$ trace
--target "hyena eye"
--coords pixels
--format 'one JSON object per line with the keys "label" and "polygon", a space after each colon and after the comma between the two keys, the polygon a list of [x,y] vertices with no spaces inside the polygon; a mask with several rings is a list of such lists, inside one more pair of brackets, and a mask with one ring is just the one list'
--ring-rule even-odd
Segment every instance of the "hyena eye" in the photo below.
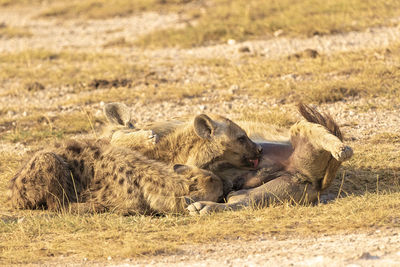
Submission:
{"label": "hyena eye", "polygon": [[130,122],[128,122],[127,127],[130,129],[134,129],[134,125]]}
{"label": "hyena eye", "polygon": [[240,143],[244,143],[246,141],[246,137],[245,136],[241,136],[237,139]]}

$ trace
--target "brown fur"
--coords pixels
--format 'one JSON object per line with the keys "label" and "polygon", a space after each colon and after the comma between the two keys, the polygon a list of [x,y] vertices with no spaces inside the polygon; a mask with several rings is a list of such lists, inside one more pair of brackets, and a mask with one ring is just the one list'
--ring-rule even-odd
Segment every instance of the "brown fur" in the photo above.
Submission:
{"label": "brown fur", "polygon": [[[168,130],[157,128],[163,135],[155,146],[153,141],[148,141],[150,136],[154,136],[153,132],[155,127],[150,130],[131,131],[127,130],[117,131],[112,134],[111,143],[115,146],[129,147],[142,153],[149,158],[169,163],[190,165],[205,169],[209,169],[212,164],[216,161],[225,161],[236,167],[251,168],[252,166],[251,160],[259,158],[261,151],[261,147],[257,145],[249,139],[247,135],[240,127],[230,120],[220,116],[212,116],[200,115],[185,123],[176,123],[176,120],[170,124],[164,124]],[[208,125],[197,128],[196,124],[199,117],[204,121],[200,123]],[[197,131],[198,128],[206,128],[209,132],[203,134]],[[155,135],[159,137],[159,131]],[[239,141],[240,137],[244,140]]]}
{"label": "brown fur", "polygon": [[[260,148],[250,140],[240,128],[232,122],[222,117],[216,116],[212,119],[206,115],[199,115],[189,124],[185,124],[165,136],[156,149],[142,143],[141,152],[135,151],[140,147],[131,141],[123,146],[118,146],[120,140],[130,140],[130,132],[123,130],[114,131],[113,136],[120,136],[120,139],[113,138],[113,145],[107,139],[93,140],[71,140],[59,147],[37,153],[12,179],[9,194],[11,204],[17,208],[47,208],[51,210],[60,210],[66,207],[78,211],[114,211],[122,214],[145,213],[184,212],[187,205],[195,201],[216,201],[222,197],[223,184],[218,176],[197,166],[205,168],[215,160],[224,159],[238,166],[247,166],[253,158],[259,156]],[[106,105],[106,114],[109,120],[127,128],[133,128],[125,107],[118,104]],[[182,163],[192,165],[175,171],[167,163]],[[230,146],[239,137],[245,139],[240,141],[240,145]],[[136,136],[147,137],[147,132],[135,132]],[[201,155],[196,156],[195,151],[202,151]]]}
{"label": "brown fur", "polygon": [[299,111],[308,121],[301,121],[292,126],[290,130],[290,144],[284,143],[271,145],[266,142],[263,146],[265,152],[269,147],[280,146],[280,152],[284,151],[281,157],[272,157],[266,153],[263,154],[261,168],[255,175],[250,174],[248,179],[244,184],[243,189],[232,193],[227,197],[227,203],[198,202],[191,205],[188,208],[192,214],[203,214],[212,211],[233,210],[253,205],[266,206],[274,202],[289,202],[301,204],[315,202],[321,192],[327,188],[335,177],[337,171],[342,162],[349,159],[353,153],[350,147],[343,145],[343,137],[338,126],[330,116],[321,114],[314,108],[300,104]]}
{"label": "brown fur", "polygon": [[[338,169],[342,162],[349,159],[352,155],[352,149],[342,143],[343,137],[337,123],[328,115],[319,113],[315,108],[299,103],[299,111],[305,119],[292,126],[290,130],[290,140],[286,142],[279,142],[259,141],[264,150],[258,171],[250,170],[235,166],[224,159],[218,158],[206,166],[224,181],[224,193],[226,194],[232,190],[243,189],[228,196],[228,203],[196,203],[188,207],[192,213],[205,212],[210,210],[233,209],[249,205],[250,201],[263,205],[267,205],[271,202],[282,201],[287,201],[299,203],[306,203],[315,201],[320,193],[327,188],[335,177]],[[165,122],[166,127],[162,130],[162,137],[157,145],[160,151],[166,148],[161,145],[166,132],[176,129],[176,124],[169,124]],[[153,134],[161,130],[159,126],[154,128],[150,125],[147,129],[154,130]],[[261,133],[249,133],[260,138]],[[135,142],[133,137],[129,142]],[[162,125],[161,122],[154,125]]]}
{"label": "brown fur", "polygon": [[218,200],[222,192],[222,183],[219,178],[209,172],[203,170],[193,169],[182,174],[175,173],[171,167],[163,163],[148,159],[139,153],[126,148],[114,147],[106,140],[70,140],[60,147],[55,149],[37,153],[15,176],[11,181],[10,192],[10,201],[14,207],[31,209],[44,208],[51,210],[61,210],[67,207],[72,203],[80,205],[70,205],[81,210],[100,212],[105,211],[114,211],[122,214],[145,213],[183,212],[189,201],[209,199]]}

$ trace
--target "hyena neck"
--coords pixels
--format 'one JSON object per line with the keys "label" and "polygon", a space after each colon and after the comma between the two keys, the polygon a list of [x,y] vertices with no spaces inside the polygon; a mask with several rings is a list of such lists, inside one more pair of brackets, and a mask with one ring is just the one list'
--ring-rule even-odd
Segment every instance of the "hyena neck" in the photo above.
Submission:
{"label": "hyena neck", "polygon": [[206,166],[215,159],[214,155],[218,155],[215,145],[210,141],[199,137],[195,132],[193,126],[185,126],[178,129],[162,138],[157,145],[153,149],[146,152],[145,155],[150,158],[174,164],[185,164],[195,166],[202,168]]}

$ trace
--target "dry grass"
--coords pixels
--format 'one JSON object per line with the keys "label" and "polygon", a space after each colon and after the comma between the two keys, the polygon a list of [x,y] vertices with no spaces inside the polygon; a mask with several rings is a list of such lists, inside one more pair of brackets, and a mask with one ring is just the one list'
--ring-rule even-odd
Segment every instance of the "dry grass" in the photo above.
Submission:
{"label": "dry grass", "polygon": [[[253,97],[270,99],[271,98],[280,99],[283,104],[302,100],[306,102],[322,103],[333,102],[354,97],[374,97],[379,96],[398,99],[399,91],[400,72],[396,63],[399,59],[400,44],[388,48],[339,53],[331,55],[320,55],[316,58],[306,57],[295,59],[268,60],[259,56],[244,56],[238,60],[212,60],[189,59],[182,63],[177,71],[171,71],[174,67],[168,62],[160,62],[155,72],[144,63],[111,55],[94,55],[71,54],[67,52],[53,53],[46,51],[31,51],[16,55],[2,56],[3,62],[9,67],[0,72],[0,79],[4,81],[17,81],[17,89],[23,88],[36,91],[35,82],[42,84],[45,88],[71,86],[76,93],[91,90],[91,94],[78,96],[69,100],[63,100],[58,104],[86,104],[99,102],[105,99],[109,101],[124,101],[128,103],[140,101],[161,101],[179,98],[192,98],[206,95],[208,90],[221,91],[227,99],[235,96],[225,90],[236,84],[238,89],[233,93],[238,96],[244,94]],[[202,73],[211,73],[208,78],[195,81],[191,78]],[[92,85],[94,80],[105,80],[97,86]],[[48,73],[50,68],[55,70],[50,77]],[[370,106],[363,107],[369,111]]]}
{"label": "dry grass", "polygon": [[191,2],[186,0],[137,0],[133,1],[125,0],[113,0],[109,1],[105,0],[95,0],[79,1],[76,0],[72,1],[58,1],[61,2],[49,8],[41,13],[40,17],[74,18],[103,19],[118,16],[128,16],[138,12],[151,11],[157,11],[161,12],[172,11],[178,11],[182,9],[180,6],[186,2]]}
{"label": "dry grass", "polygon": [[4,24],[1,24],[0,22],[0,38],[12,38],[31,37],[32,35],[32,34],[28,29],[16,27],[10,27]]}
{"label": "dry grass", "polygon": [[[239,237],[244,240],[262,236],[274,236],[288,238],[292,236],[301,236],[371,231],[384,227],[397,228],[400,217],[399,173],[400,169],[396,160],[400,157],[400,149],[394,149],[394,145],[399,144],[399,137],[397,133],[378,133],[373,139],[374,147],[357,144],[353,145],[356,152],[354,157],[339,174],[330,191],[343,197],[325,205],[309,206],[295,206],[284,204],[262,209],[256,207],[238,212],[227,212],[204,217],[191,217],[171,214],[163,217],[137,216],[122,217],[114,214],[74,215],[67,213],[60,214],[43,211],[17,211],[7,210],[5,194],[0,195],[1,210],[0,215],[0,260],[3,264],[56,262],[67,257],[70,262],[84,263],[84,258],[96,262],[111,262],[106,259],[110,256],[114,262],[123,262],[127,259],[166,254],[179,251],[180,246],[185,245],[224,241],[234,241]],[[71,117],[63,116],[52,119],[53,129],[64,129],[63,138],[77,133],[80,128],[84,132],[90,131],[90,120],[84,118],[84,114],[77,114]],[[0,167],[3,171],[0,175],[0,191],[5,192],[7,185],[7,181],[20,165],[21,156],[15,154],[1,152],[0,157]],[[248,114],[241,114],[245,120],[249,116],[255,120],[264,120],[266,116],[285,126],[290,120],[284,112],[277,110],[272,110],[266,115],[250,110]],[[29,144],[34,138],[42,144],[47,141],[40,136],[43,127],[36,124],[34,118],[27,118],[25,123],[31,121],[30,138],[23,137]],[[341,178],[345,179],[342,187]],[[242,227],[245,220],[247,227]],[[50,127],[45,123],[44,128]]]}
{"label": "dry grass", "polygon": [[[310,207],[282,205],[259,210],[255,209],[244,210],[239,212],[229,212],[203,217],[174,216],[158,217],[135,216],[123,217],[111,214],[102,214],[87,216],[78,216],[67,214],[56,214],[28,211],[5,215],[0,220],[1,261],[5,264],[16,263],[38,263],[53,260],[57,261],[60,257],[68,257],[79,263],[86,259],[104,262],[110,255],[115,262],[140,256],[159,255],[176,251],[180,245],[225,241],[234,241],[239,237],[245,240],[257,236],[289,236],[345,233],[383,227],[398,227],[400,216],[399,208],[400,204],[398,192],[392,194],[367,194],[362,196],[339,199],[329,204]],[[246,227],[243,227],[243,221],[246,221]]]}
{"label": "dry grass", "polygon": [[[43,3],[48,1],[46,0],[0,0],[0,6],[10,6],[21,5],[25,5],[30,4],[30,5],[34,4],[38,4]],[[56,0],[52,0],[54,1]]]}
{"label": "dry grass", "polygon": [[346,52],[329,55],[320,55],[315,58],[309,57],[303,57],[295,59],[285,59],[267,60],[259,56],[244,56],[239,60],[212,60],[193,61],[187,64],[197,64],[208,67],[212,73],[219,75],[209,82],[217,88],[228,88],[233,84],[238,85],[238,93],[245,93],[255,97],[279,98],[284,102],[300,101],[322,103],[339,101],[353,96],[366,97],[384,96],[393,98],[399,96],[399,89],[400,73],[397,63],[399,59],[400,43],[387,48],[375,49],[353,52]]}
{"label": "dry grass", "polygon": [[[308,102],[322,103],[339,101],[351,97],[370,97],[381,96],[395,99],[399,97],[400,73],[396,62],[400,61],[400,43],[386,48],[351,52],[346,52],[329,55],[320,55],[315,58],[307,57],[267,60],[261,56],[253,56],[243,55],[239,60],[217,59],[188,59],[176,68],[167,61],[161,61],[155,70],[147,66],[148,59],[131,59],[116,55],[100,53],[75,53],[71,51],[56,52],[41,50],[34,50],[17,53],[4,53],[0,55],[0,83],[7,84],[5,94],[16,94],[22,90],[32,93],[50,88],[70,88],[73,92],[92,91],[91,94],[81,95],[71,99],[61,100],[59,104],[71,104],[100,102],[106,99],[110,101],[123,101],[130,103],[137,101],[160,101],[181,98],[191,98],[205,95],[208,90],[217,90],[224,92],[233,85],[237,85],[236,95],[244,94],[259,98],[279,98],[283,103],[301,100]],[[228,93],[223,97],[230,98],[234,96]],[[192,76],[197,75],[197,82]]]}
{"label": "dry grass", "polygon": [[95,79],[110,80],[119,80],[126,79],[131,81],[139,79],[147,74],[147,67],[142,65],[137,65],[128,61],[122,57],[103,53],[80,53],[69,51],[54,52],[45,50],[30,50],[16,53],[2,53],[0,56],[0,82],[14,82],[16,87],[11,89],[18,90],[25,89],[28,91],[42,90],[50,87],[72,87],[75,92],[79,92],[83,90],[88,90],[95,89],[91,84]]}
{"label": "dry grass", "polygon": [[149,34],[136,42],[139,46],[148,47],[172,46],[187,47],[225,42],[230,39],[241,41],[251,39],[270,38],[277,30],[281,31],[281,35],[305,37],[359,30],[373,26],[391,25],[395,23],[391,18],[397,18],[400,14],[400,0],[394,0],[389,1],[337,0],[320,1],[316,0],[297,1],[293,0],[274,1],[240,0],[234,1],[228,0],[220,0],[216,1],[208,1],[204,8],[192,11],[186,15],[191,19],[187,27],[180,29],[169,29],[157,31]]}
{"label": "dry grass", "polygon": [[136,100],[158,101],[170,99],[199,96],[208,87],[203,83],[194,82],[187,84],[183,78],[177,79],[168,76],[168,72],[171,66],[169,63],[161,64],[158,71],[153,71],[139,59],[130,59],[117,55],[101,53],[78,53],[70,51],[55,52],[44,50],[30,50],[17,53],[4,53],[0,55],[0,84],[7,84],[8,89],[0,94],[4,95],[11,94],[17,95],[24,91],[29,94],[51,88],[63,88],[77,94],[86,91],[93,91],[89,95],[80,95],[75,98],[62,100],[58,104],[69,104],[86,103],[86,104],[103,101],[105,98],[109,101],[123,101],[130,103]]}
{"label": "dry grass", "polygon": [[58,140],[72,135],[93,133],[93,128],[95,125],[97,130],[102,122],[92,114],[87,112],[84,110],[58,116],[51,117],[43,116],[39,110],[30,115],[13,123],[13,119],[4,118],[0,120],[0,123],[4,125],[8,125],[7,130],[3,132],[0,132],[0,140],[13,143],[22,143],[26,145],[42,145],[51,140]]}
{"label": "dry grass", "polygon": [[[226,0],[209,1],[199,0],[138,0],[134,1],[124,0],[116,0],[108,1],[104,0],[70,1],[58,0],[40,15],[41,17],[74,18],[84,18],[101,19],[119,16],[128,16],[135,13],[147,11],[170,12],[179,12],[187,23],[186,27],[179,29],[170,29],[153,32],[139,40],[136,44],[147,47],[172,46],[186,47],[225,42],[229,39],[234,39],[240,41],[249,39],[270,37],[278,30],[287,36],[307,36],[329,34],[363,29],[372,26],[392,25],[396,23],[392,18],[400,16],[400,0],[383,1],[341,0],[332,0],[321,2],[316,0],[298,1],[292,0],[276,1],[238,0],[234,1]],[[2,0],[6,5],[11,3],[7,0]]]}

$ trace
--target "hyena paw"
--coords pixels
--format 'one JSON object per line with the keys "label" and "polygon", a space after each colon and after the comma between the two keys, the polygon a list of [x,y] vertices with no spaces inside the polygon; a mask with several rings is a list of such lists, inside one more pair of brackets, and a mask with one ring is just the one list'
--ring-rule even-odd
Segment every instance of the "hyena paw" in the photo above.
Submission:
{"label": "hyena paw", "polygon": [[217,203],[205,201],[199,201],[201,202],[196,202],[188,206],[187,209],[189,212],[189,214],[193,216],[198,215],[205,215],[210,214],[213,210],[214,212],[214,205],[218,204]]}
{"label": "hyena paw", "polygon": [[337,160],[341,162],[348,160],[352,157],[353,153],[353,152],[352,148],[348,146],[342,145],[343,146],[339,146],[335,151],[332,151],[332,156]]}
{"label": "hyena paw", "polygon": [[143,135],[146,141],[147,142],[151,145],[153,145],[157,144],[159,140],[159,136],[156,134],[151,130],[141,130],[140,133],[141,134]]}

